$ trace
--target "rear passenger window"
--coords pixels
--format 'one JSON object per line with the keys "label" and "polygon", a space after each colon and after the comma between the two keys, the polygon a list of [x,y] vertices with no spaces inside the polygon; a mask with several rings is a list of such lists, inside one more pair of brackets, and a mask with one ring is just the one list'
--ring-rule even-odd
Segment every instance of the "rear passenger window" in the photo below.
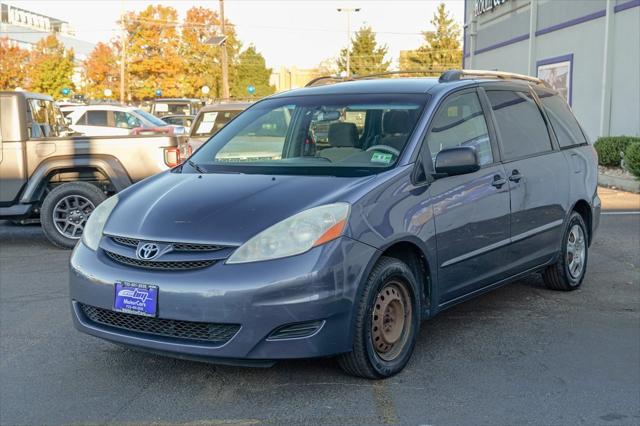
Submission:
{"label": "rear passenger window", "polygon": [[437,112],[430,130],[427,136],[427,142],[434,162],[437,154],[444,149],[460,146],[470,146],[475,148],[481,165],[493,163],[493,156],[485,119],[478,97],[476,93],[466,93],[458,95],[453,95],[446,99]]}
{"label": "rear passenger window", "polygon": [[503,151],[503,158],[507,160],[518,158],[552,150],[551,142],[545,122],[537,105],[529,93],[508,91],[486,91],[491,104],[497,124]]}
{"label": "rear passenger window", "polygon": [[586,143],[586,140],[574,116],[566,102],[561,96],[544,93],[539,96],[548,116],[559,143],[560,147],[568,147]]}
{"label": "rear passenger window", "polygon": [[92,126],[108,126],[107,111],[87,111],[87,125]]}

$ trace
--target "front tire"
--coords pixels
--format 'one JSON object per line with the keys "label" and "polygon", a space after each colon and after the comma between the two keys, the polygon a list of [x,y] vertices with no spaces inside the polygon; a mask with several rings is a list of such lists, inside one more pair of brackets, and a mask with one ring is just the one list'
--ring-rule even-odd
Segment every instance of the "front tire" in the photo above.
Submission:
{"label": "front tire", "polygon": [[580,287],[583,281],[586,272],[588,257],[588,247],[589,243],[587,229],[584,221],[581,215],[576,212],[572,212],[562,242],[561,253],[557,262],[546,269],[543,273],[543,280],[547,288],[555,290],[566,291],[573,291]]}
{"label": "front tire", "polygon": [[354,339],[352,352],[340,355],[337,360],[341,368],[350,375],[373,379],[387,378],[396,374],[403,369],[411,357],[417,338],[420,322],[420,289],[410,268],[403,262],[395,258],[383,257],[377,263],[370,274],[359,300],[356,305]]}
{"label": "front tire", "polygon": [[80,238],[88,217],[99,204],[106,199],[105,193],[95,186],[85,182],[73,182],[60,185],[48,193],[41,207],[40,218],[44,234],[51,243],[60,248],[73,248]]}

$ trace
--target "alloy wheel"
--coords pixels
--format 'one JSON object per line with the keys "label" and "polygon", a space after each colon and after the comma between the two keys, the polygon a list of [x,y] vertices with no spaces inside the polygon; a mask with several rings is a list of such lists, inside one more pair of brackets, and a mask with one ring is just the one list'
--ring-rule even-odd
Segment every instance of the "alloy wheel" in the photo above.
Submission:
{"label": "alloy wheel", "polygon": [[87,221],[90,215],[95,208],[94,204],[88,199],[79,195],[69,195],[59,200],[56,204],[53,210],[53,221],[58,232],[68,238],[75,239],[79,239],[81,236]]}
{"label": "alloy wheel", "polygon": [[570,275],[575,279],[580,276],[584,267],[586,252],[586,247],[585,236],[583,230],[579,225],[575,224],[569,231],[566,248],[566,261]]}

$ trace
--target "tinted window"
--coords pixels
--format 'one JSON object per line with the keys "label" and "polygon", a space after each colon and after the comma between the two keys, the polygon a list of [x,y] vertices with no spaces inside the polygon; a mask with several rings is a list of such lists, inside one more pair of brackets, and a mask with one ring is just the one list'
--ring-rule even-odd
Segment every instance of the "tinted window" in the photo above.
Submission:
{"label": "tinted window", "polygon": [[129,113],[118,111],[113,111],[115,126],[119,128],[132,129],[138,127],[142,125],[140,121],[135,117]]}
{"label": "tinted window", "polygon": [[460,146],[471,146],[476,148],[481,165],[492,163],[493,157],[485,119],[477,94],[473,93],[454,95],[446,99],[437,112],[431,128],[427,136],[427,142],[434,161],[438,152],[444,149]]}
{"label": "tinted window", "polygon": [[552,149],[546,125],[538,107],[529,93],[506,91],[487,91],[498,127],[502,146],[504,159],[512,159],[548,151]]}
{"label": "tinted window", "polygon": [[87,125],[92,126],[108,126],[107,111],[87,111]]}
{"label": "tinted window", "polygon": [[561,96],[544,93],[539,95],[548,116],[559,143],[560,147],[566,147],[586,143],[586,140],[574,116],[566,102]]}

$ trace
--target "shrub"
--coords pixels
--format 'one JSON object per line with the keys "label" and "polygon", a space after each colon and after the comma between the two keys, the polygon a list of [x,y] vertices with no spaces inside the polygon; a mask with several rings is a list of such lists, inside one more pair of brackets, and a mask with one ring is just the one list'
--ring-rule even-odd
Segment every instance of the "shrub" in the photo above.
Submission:
{"label": "shrub", "polygon": [[621,153],[626,152],[627,147],[631,144],[640,144],[640,138],[625,136],[617,136],[615,137],[601,137],[595,142],[594,147],[597,151],[600,165],[612,167],[619,167],[622,159]]}
{"label": "shrub", "polygon": [[635,142],[629,144],[624,154],[624,162],[625,166],[636,178],[640,179],[640,142]]}

